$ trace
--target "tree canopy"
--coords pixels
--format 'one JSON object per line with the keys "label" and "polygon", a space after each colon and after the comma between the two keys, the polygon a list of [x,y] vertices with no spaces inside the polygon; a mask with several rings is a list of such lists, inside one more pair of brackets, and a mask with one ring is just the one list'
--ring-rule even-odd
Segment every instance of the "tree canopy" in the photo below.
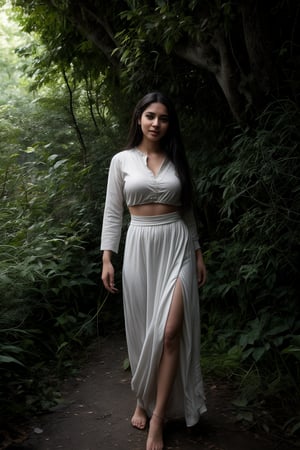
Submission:
{"label": "tree canopy", "polygon": [[[72,66],[74,74],[78,80],[88,72],[105,72],[109,80],[123,89],[140,93],[145,91],[145,85],[149,89],[162,88],[177,95],[185,95],[185,101],[202,101],[206,94],[215,100],[213,106],[221,102],[225,108],[225,101],[235,119],[240,122],[251,119],[263,109],[270,100],[287,97],[297,100],[299,85],[297,74],[299,70],[299,2],[295,0],[251,0],[231,1],[209,0],[194,1],[174,0],[138,1],[134,0],[120,1],[80,0],[76,2],[49,0],[38,1],[14,0],[13,4],[20,7],[24,29],[29,32],[38,31],[46,50],[37,58],[35,67],[37,79],[41,82],[49,77],[52,69]],[[216,96],[217,86],[221,89]]]}

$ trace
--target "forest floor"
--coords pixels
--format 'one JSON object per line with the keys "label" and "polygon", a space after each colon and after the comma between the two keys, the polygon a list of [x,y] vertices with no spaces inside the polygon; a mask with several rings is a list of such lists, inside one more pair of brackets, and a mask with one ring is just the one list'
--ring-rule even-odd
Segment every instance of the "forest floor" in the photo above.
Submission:
{"label": "forest floor", "polygon": [[[99,340],[89,353],[89,360],[77,377],[66,381],[62,391],[62,403],[50,412],[33,418],[22,442],[6,447],[12,450],[54,450],[59,449],[74,450],[145,450],[147,432],[134,429],[129,422],[135,405],[135,399],[130,387],[130,372],[124,370],[123,363],[127,356],[124,336],[115,335]],[[233,395],[230,387],[226,382],[209,381],[206,386],[208,412],[202,416],[200,423],[193,430],[187,429],[182,422],[166,424],[165,441],[166,450],[290,450],[294,447],[283,441],[272,438],[267,434],[246,430],[235,422],[231,402]]]}

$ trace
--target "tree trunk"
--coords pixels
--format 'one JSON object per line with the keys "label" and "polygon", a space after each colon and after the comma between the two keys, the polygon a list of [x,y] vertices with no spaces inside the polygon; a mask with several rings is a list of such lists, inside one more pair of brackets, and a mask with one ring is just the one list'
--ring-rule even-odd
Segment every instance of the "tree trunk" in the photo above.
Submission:
{"label": "tree trunk", "polygon": [[177,47],[176,50],[176,54],[182,58],[199,67],[201,67],[209,71],[215,75],[216,79],[222,90],[226,98],[233,115],[238,122],[242,122],[244,119],[245,105],[245,98],[239,91],[240,75],[237,67],[232,58],[223,32],[217,31],[209,44],[200,43],[202,44]]}
{"label": "tree trunk", "polygon": [[266,5],[260,0],[244,0],[240,5],[242,20],[244,39],[248,57],[250,70],[252,77],[252,87],[253,101],[258,107],[267,95],[271,92],[272,88],[277,84],[277,70],[274,66],[271,55],[273,50],[269,33],[269,29],[270,11],[271,5]]}

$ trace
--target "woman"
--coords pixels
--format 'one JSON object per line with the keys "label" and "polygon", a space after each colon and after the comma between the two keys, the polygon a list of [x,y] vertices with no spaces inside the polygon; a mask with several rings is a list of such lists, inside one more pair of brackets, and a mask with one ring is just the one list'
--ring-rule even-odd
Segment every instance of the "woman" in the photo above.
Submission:
{"label": "woman", "polygon": [[132,372],[132,388],[136,395],[137,403],[131,422],[137,429],[145,429],[150,416],[146,450],[163,450],[163,425],[166,418],[185,417],[187,427],[197,423],[201,414],[206,411],[200,366],[200,332],[198,288],[206,282],[206,271],[199,243],[192,208],[192,185],[180,133],[177,115],[170,100],[158,91],[148,94],[139,101],[133,113],[127,149],[116,154],[112,159],[109,172],[100,248],[103,252],[103,265],[102,278],[105,288],[112,293],[117,292],[114,282],[114,270],[111,260],[113,252],[117,253],[121,232],[124,202],[129,209],[131,220],[127,233],[123,266],[123,289],[125,324],[129,359]]}

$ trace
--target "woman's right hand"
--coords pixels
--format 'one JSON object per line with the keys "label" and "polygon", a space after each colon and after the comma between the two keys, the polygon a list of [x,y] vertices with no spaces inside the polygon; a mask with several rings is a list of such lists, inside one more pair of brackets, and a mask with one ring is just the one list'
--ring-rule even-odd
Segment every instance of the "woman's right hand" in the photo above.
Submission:
{"label": "woman's right hand", "polygon": [[111,293],[116,293],[119,291],[118,290],[115,286],[114,281],[114,277],[115,273],[114,268],[111,262],[110,255],[111,257],[110,252],[106,251],[104,251],[103,258],[102,279],[104,285],[107,290]]}

